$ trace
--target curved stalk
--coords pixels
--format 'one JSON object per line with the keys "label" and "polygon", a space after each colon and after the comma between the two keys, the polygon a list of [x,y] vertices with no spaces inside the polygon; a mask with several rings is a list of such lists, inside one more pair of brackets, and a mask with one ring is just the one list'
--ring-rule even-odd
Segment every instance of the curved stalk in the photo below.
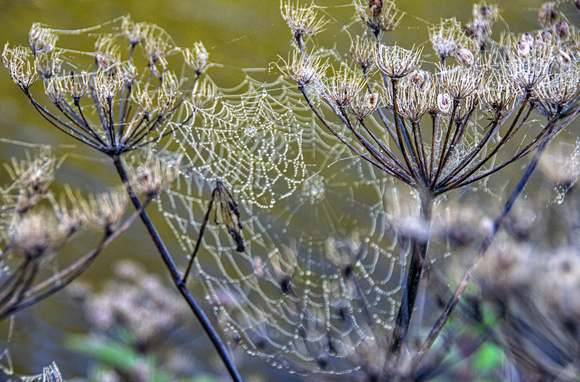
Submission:
{"label": "curved stalk", "polygon": [[[219,337],[215,329],[187,287],[183,282],[176,265],[155,228],[146,211],[142,210],[140,214],[141,219],[154,242],[165,264],[176,287],[198,319],[204,330],[210,339],[213,345],[218,352],[228,371],[233,381],[242,381],[233,361],[228,352],[224,344]],[[142,205],[140,200],[133,191],[128,179],[128,175],[120,158],[117,156],[112,158],[118,173],[127,190],[129,196],[136,209],[141,209]]]}

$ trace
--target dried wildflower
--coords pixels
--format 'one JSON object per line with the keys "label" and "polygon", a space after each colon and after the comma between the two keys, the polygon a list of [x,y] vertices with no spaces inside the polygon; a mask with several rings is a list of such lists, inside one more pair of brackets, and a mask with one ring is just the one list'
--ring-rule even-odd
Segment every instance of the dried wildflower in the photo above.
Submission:
{"label": "dried wildflower", "polygon": [[57,245],[60,239],[62,239],[66,231],[61,223],[51,211],[45,210],[37,212],[30,212],[16,218],[9,229],[11,243],[15,248],[17,253],[23,256],[33,258],[39,257],[52,247]]}
{"label": "dried wildflower", "polygon": [[4,207],[13,208],[17,213],[22,214],[30,210],[40,199],[45,197],[50,183],[54,180],[57,163],[55,159],[48,153],[41,153],[36,156],[32,156],[28,152],[26,160],[18,161],[13,158],[10,166],[6,165],[5,166],[12,183],[9,187],[3,190],[1,194],[3,198]]}
{"label": "dried wildflower", "polygon": [[328,21],[318,16],[313,3],[309,6],[300,6],[300,5],[298,0],[293,5],[291,0],[281,1],[280,9],[282,16],[292,31],[293,35],[296,40],[299,40],[303,37],[309,37],[317,34],[323,30]]}
{"label": "dried wildflower", "polygon": [[365,71],[371,68],[374,64],[374,44],[368,39],[357,35],[354,41],[351,41],[350,51],[354,59],[361,67]]}
{"label": "dried wildflower", "polygon": [[429,82],[423,82],[420,87],[419,84],[414,82],[413,78],[410,76],[404,79],[399,85],[397,89],[398,105],[398,109],[397,111],[400,115],[414,123],[419,121],[424,114],[429,110]]}
{"label": "dried wildflower", "polygon": [[119,222],[125,211],[127,200],[125,192],[114,192],[112,193],[105,193],[96,195],[92,195],[87,199],[85,199],[78,197],[78,205],[85,217],[86,223],[91,227],[98,230],[101,230],[108,234],[112,233],[116,224]]}
{"label": "dried wildflower", "polygon": [[580,70],[577,65],[566,65],[560,70],[551,72],[549,76],[545,76],[539,83],[535,90],[535,94],[538,100],[544,107],[544,112],[550,117],[555,115],[568,106],[569,103],[576,100],[580,91]]}
{"label": "dried wildflower", "polygon": [[364,96],[362,92],[356,96],[354,101],[351,103],[350,108],[351,113],[357,117],[357,119],[362,120],[374,112],[378,106],[379,102],[379,98],[378,94],[374,93],[370,93],[364,94]]}
{"label": "dried wildflower", "polygon": [[[534,87],[548,74],[554,55],[553,48],[549,45],[535,45],[531,46],[521,40],[515,48],[515,52],[508,55],[507,62],[502,62],[500,67],[506,77],[511,80],[516,84],[525,92],[529,94]],[[521,49],[525,46],[525,50]]]}
{"label": "dried wildflower", "polygon": [[161,118],[165,118],[165,116],[173,112],[176,104],[178,93],[179,95],[179,80],[176,74],[169,71],[164,73],[162,82],[161,87],[158,93],[158,114]]}
{"label": "dried wildflower", "polygon": [[335,71],[332,77],[331,76],[325,86],[325,90],[329,101],[336,105],[339,109],[344,110],[352,103],[357,95],[361,92],[365,85],[365,81],[358,71],[343,67],[339,71]]}
{"label": "dried wildflower", "polygon": [[463,67],[459,66],[451,69],[443,70],[439,73],[439,81],[449,94],[454,100],[464,100],[473,94],[478,90],[484,74],[482,68],[474,66],[470,67]]}
{"label": "dried wildflower", "polygon": [[484,2],[482,3],[473,5],[472,14],[473,20],[463,28],[466,34],[476,45],[482,49],[485,47],[485,44],[489,39],[491,32],[491,26],[499,19],[499,11],[497,5],[489,5]]}
{"label": "dried wildflower", "polygon": [[519,95],[518,89],[500,73],[494,71],[486,79],[479,93],[482,109],[492,120],[497,120],[502,118],[513,105],[513,103]]}
{"label": "dried wildflower", "polygon": [[358,0],[355,3],[356,12],[360,21],[372,30],[375,36],[376,36],[385,31],[393,31],[399,24],[404,15],[404,13],[396,9],[395,3],[390,1],[371,1],[365,5],[365,3]]}
{"label": "dried wildflower", "polygon": [[109,35],[105,35],[98,38],[94,45],[95,49],[95,58],[97,63],[102,71],[106,71],[110,70],[118,64],[121,60],[119,50],[119,46],[115,42],[114,37]]}
{"label": "dried wildflower", "polygon": [[416,50],[407,50],[396,45],[394,46],[386,46],[381,44],[375,54],[375,61],[378,69],[387,76],[393,79],[398,79],[407,75],[417,69],[420,64],[422,49]]}
{"label": "dried wildflower", "polygon": [[288,60],[290,62],[288,63],[284,61],[284,67],[280,70],[301,87],[303,87],[316,82],[320,79],[321,74],[325,72],[328,65],[327,61],[323,63],[320,57],[316,57],[306,60],[302,55],[300,51],[296,50],[292,54],[292,58]]}
{"label": "dried wildflower", "polygon": [[99,102],[101,106],[110,111],[113,107],[113,103],[117,95],[123,87],[124,81],[122,76],[103,71],[98,71],[95,75],[91,76],[90,87],[93,92],[95,97]]}
{"label": "dried wildflower", "polygon": [[28,36],[29,44],[35,56],[41,54],[51,52],[55,47],[58,37],[49,30],[49,29],[41,27],[39,23],[34,23],[32,26]]}
{"label": "dried wildflower", "polygon": [[143,42],[146,38],[148,33],[151,26],[147,23],[137,23],[133,22],[130,18],[124,17],[122,21],[121,30],[123,34],[129,41],[132,46],[135,46]]}
{"label": "dried wildflower", "polygon": [[454,17],[450,19],[442,19],[439,25],[434,25],[429,28],[429,39],[437,55],[444,61],[446,58],[455,54],[456,50],[467,45],[468,44],[468,40],[462,30],[461,25]]}
{"label": "dried wildflower", "polygon": [[200,42],[195,42],[192,49],[183,49],[182,51],[185,63],[191,68],[199,75],[204,72],[208,65],[208,61],[209,55],[204,45]]}
{"label": "dried wildflower", "polygon": [[201,81],[197,82],[192,92],[191,97],[191,104],[194,109],[200,109],[206,107],[215,100],[216,95],[217,91],[215,84],[208,80],[204,79]]}
{"label": "dried wildflower", "polygon": [[90,84],[91,76],[87,71],[82,71],[79,73],[72,73],[68,76],[60,76],[59,80],[64,91],[64,92],[74,100],[76,105],[82,97],[90,90]]}
{"label": "dried wildflower", "polygon": [[[146,39],[143,47],[145,55],[149,60],[151,70],[156,70],[156,64],[159,63],[164,70],[167,65],[166,56],[168,55],[170,47],[169,43],[165,37],[162,33],[156,33],[157,31],[152,27]],[[158,76],[161,74],[157,71],[156,75]]]}
{"label": "dried wildflower", "polygon": [[38,74],[35,66],[28,59],[28,58],[32,50],[22,47],[9,48],[8,43],[4,47],[2,58],[4,66],[8,69],[12,80],[19,85],[22,90],[27,91],[30,87],[38,78]]}
{"label": "dried wildflower", "polygon": [[181,157],[173,157],[160,155],[156,155],[150,150],[145,161],[136,168],[130,167],[128,171],[130,182],[135,192],[139,195],[143,195],[148,198],[152,198],[166,191],[178,177],[180,173],[180,167]]}
{"label": "dried wildflower", "polygon": [[60,70],[62,59],[60,58],[61,52],[57,51],[53,51],[45,53],[36,55],[35,61],[35,65],[37,69],[41,76],[45,79],[49,79],[58,74]]}

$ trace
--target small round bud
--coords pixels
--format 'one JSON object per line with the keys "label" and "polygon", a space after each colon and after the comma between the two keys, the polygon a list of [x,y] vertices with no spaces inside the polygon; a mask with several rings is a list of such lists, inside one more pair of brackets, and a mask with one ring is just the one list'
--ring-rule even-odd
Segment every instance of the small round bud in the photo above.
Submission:
{"label": "small round bud", "polygon": [[569,25],[566,21],[562,21],[557,23],[554,27],[554,32],[560,39],[564,39],[565,38],[569,35],[570,31]]}
{"label": "small round bud", "polygon": [[521,41],[516,44],[516,50],[518,55],[522,57],[523,57],[527,56],[530,52],[530,45],[522,41]]}
{"label": "small round bud", "polygon": [[553,25],[557,17],[557,13],[554,9],[554,3],[548,2],[543,4],[540,8],[538,15],[539,21],[543,28],[547,28]]}
{"label": "small round bud", "polygon": [[450,95],[446,93],[442,93],[437,96],[437,105],[441,112],[446,113],[450,112],[452,101]]}
{"label": "small round bud", "polygon": [[471,66],[474,62],[474,58],[473,53],[469,50],[465,48],[461,48],[457,50],[455,54],[458,61],[464,65]]}

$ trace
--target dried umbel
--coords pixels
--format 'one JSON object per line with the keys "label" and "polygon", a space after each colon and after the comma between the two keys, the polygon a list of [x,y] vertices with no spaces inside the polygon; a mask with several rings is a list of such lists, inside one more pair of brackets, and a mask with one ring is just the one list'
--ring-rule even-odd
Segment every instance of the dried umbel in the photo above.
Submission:
{"label": "dried umbel", "polygon": [[309,37],[317,34],[323,30],[328,21],[319,16],[314,5],[306,6],[301,6],[298,0],[293,3],[292,0],[282,1],[280,7],[282,16],[292,31],[294,39],[299,40],[305,37]]}
{"label": "dried umbel", "polygon": [[354,40],[351,41],[351,46],[350,51],[355,61],[359,64],[363,71],[367,71],[373,67],[375,58],[373,53],[375,47],[371,40],[360,36],[356,36]]}
{"label": "dried umbel", "polygon": [[434,50],[444,63],[448,57],[455,55],[459,49],[467,49],[467,47],[471,45],[460,24],[455,18],[441,20],[441,24],[429,27],[429,38]]}
{"label": "dried umbel", "polygon": [[77,196],[76,202],[79,206],[85,216],[86,224],[95,229],[110,233],[114,231],[115,227],[122,217],[126,208],[127,198],[124,192],[114,192],[92,195],[87,199]]}
{"label": "dried umbel", "polygon": [[447,69],[441,68],[442,70],[439,74],[439,80],[442,86],[454,100],[464,100],[477,92],[483,79],[485,73],[484,68],[474,66],[468,67],[457,66],[453,68]]}
{"label": "dried umbel", "polygon": [[[120,43],[119,39],[124,36],[117,34],[100,34],[95,43],[95,63],[83,69],[82,64],[69,62],[68,51],[55,45],[57,40],[51,31],[34,24],[30,39],[32,49],[4,46],[3,61],[13,79],[25,93],[41,115],[62,131],[91,147],[113,157],[154,142],[171,133],[191,120],[202,104],[207,104],[214,94],[208,86],[198,86],[197,82],[208,67],[208,53],[200,42],[192,48],[180,50],[172,45],[171,38],[162,30],[154,25],[142,23],[136,24],[124,17],[121,27],[124,35],[130,42],[128,58],[121,54],[122,47],[126,47],[126,42]],[[195,72],[191,79],[181,78],[168,69],[169,57],[176,51],[183,52],[183,62]],[[44,92],[55,108],[40,104],[31,88],[38,77],[43,79]],[[139,67],[133,56],[134,51],[140,47],[148,62],[144,67]],[[171,121],[179,107],[192,103],[193,107],[186,108],[191,114],[180,114],[180,121]],[[193,90],[197,91],[198,98],[189,98]]]}
{"label": "dried umbel", "polygon": [[415,50],[407,50],[396,45],[392,46],[380,45],[376,52],[375,62],[378,69],[387,76],[392,79],[399,79],[407,75],[412,72],[420,66],[420,61],[422,49]]}
{"label": "dried umbel", "polygon": [[538,45],[536,44],[532,45],[522,40],[513,48],[507,58],[507,62],[500,66],[505,76],[514,82],[523,91],[526,96],[530,96],[532,91],[548,74],[554,58],[554,50],[552,46],[546,44]]}
{"label": "dried umbel", "polygon": [[340,110],[344,110],[353,102],[355,98],[362,90],[365,84],[362,75],[355,70],[344,67],[339,70],[334,72],[334,75],[328,79],[328,81],[325,85],[325,92],[329,101],[336,105]]}
{"label": "dried umbel", "polygon": [[405,14],[397,9],[394,2],[381,0],[372,0],[368,2],[359,0],[355,0],[355,4],[356,12],[359,20],[370,29],[377,38],[382,32],[394,30],[400,23],[404,15]]}
{"label": "dried umbel", "polygon": [[300,51],[294,50],[291,57],[288,62],[284,62],[285,65],[281,69],[288,77],[301,87],[307,86],[318,82],[321,76],[326,70],[328,66],[328,62],[323,62],[321,57],[312,57],[311,59],[307,60]]}
{"label": "dried umbel", "polygon": [[139,195],[145,196],[151,199],[167,190],[177,178],[180,173],[180,168],[181,156],[175,157],[164,155],[155,155],[153,151],[149,151],[144,162],[136,167],[130,167],[128,172],[131,184],[135,192]]}

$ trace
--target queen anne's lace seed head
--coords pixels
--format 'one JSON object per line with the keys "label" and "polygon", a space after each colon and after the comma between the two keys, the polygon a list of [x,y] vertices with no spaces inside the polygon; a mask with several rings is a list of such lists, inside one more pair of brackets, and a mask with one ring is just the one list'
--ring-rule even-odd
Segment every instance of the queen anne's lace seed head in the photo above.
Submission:
{"label": "queen anne's lace seed head", "polygon": [[377,68],[387,76],[393,79],[399,79],[409,74],[419,67],[422,49],[416,50],[407,50],[396,45],[392,46],[380,45],[375,54],[375,60]]}
{"label": "queen anne's lace seed head", "polygon": [[454,100],[464,100],[473,94],[478,91],[481,82],[483,78],[484,72],[482,68],[474,66],[467,67],[458,66],[454,68],[442,70],[439,74],[439,80],[441,84]]}
{"label": "queen anne's lace seed head", "polygon": [[354,40],[351,41],[351,46],[350,51],[355,61],[360,65],[363,70],[367,70],[371,68],[374,64],[375,57],[373,53],[374,49],[374,44],[368,39],[357,35]]}
{"label": "queen anne's lace seed head", "polygon": [[291,57],[288,62],[284,62],[284,66],[279,69],[298,85],[303,87],[314,83],[318,82],[321,76],[326,70],[328,66],[327,62],[323,63],[320,57],[312,57],[308,60],[305,59],[300,51],[294,50]]}
{"label": "queen anne's lace seed head", "polygon": [[482,109],[490,119],[495,120],[501,119],[513,105],[513,103],[520,94],[517,87],[515,87],[513,83],[504,77],[501,72],[494,71],[485,80],[479,93]]}
{"label": "queen anne's lace seed head", "polygon": [[185,63],[190,67],[195,70],[198,75],[204,72],[208,65],[209,54],[201,42],[195,42],[192,49],[183,49],[182,51],[184,58]]}
{"label": "queen anne's lace seed head", "polygon": [[281,2],[280,10],[283,18],[286,22],[292,31],[294,38],[305,37],[309,37],[317,34],[323,30],[328,21],[318,15],[314,5],[306,6],[301,6],[297,0],[293,5],[291,0]]}
{"label": "queen anne's lace seed head", "polygon": [[3,64],[9,71],[11,79],[20,86],[23,90],[27,90],[38,78],[38,73],[36,69],[36,65],[31,64],[29,58],[31,51],[29,48],[21,47],[9,48],[8,44],[5,44],[2,56]]}
{"label": "queen anne's lace seed head", "polygon": [[340,109],[346,109],[354,100],[357,95],[361,92],[365,85],[365,81],[361,74],[357,70],[353,70],[344,66],[340,71],[335,71],[333,76],[327,81],[325,88],[326,93],[330,101],[336,105]]}
{"label": "queen anne's lace seed head", "polygon": [[373,0],[369,2],[356,0],[355,4],[356,12],[360,21],[370,29],[371,29],[376,36],[383,32],[394,30],[399,24],[404,15],[404,12],[399,11],[396,7],[394,2],[381,0]]}

